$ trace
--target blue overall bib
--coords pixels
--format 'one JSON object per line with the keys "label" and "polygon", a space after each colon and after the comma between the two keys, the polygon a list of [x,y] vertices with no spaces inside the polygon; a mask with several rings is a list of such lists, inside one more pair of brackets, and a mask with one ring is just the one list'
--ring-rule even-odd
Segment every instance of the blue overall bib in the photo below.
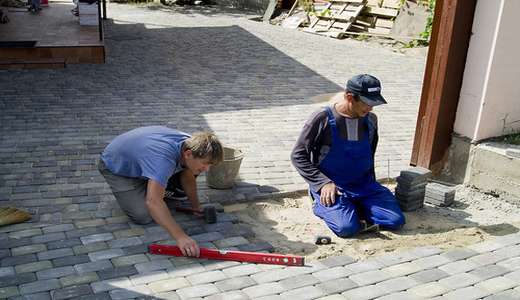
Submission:
{"label": "blue overall bib", "polygon": [[332,134],[332,144],[328,153],[319,166],[320,171],[335,183],[341,195],[336,195],[336,202],[328,208],[320,203],[320,192],[310,189],[310,193],[314,200],[313,209],[315,215],[321,218],[334,233],[341,237],[347,237],[356,234],[360,229],[360,218],[389,229],[398,229],[404,224],[405,220],[398,203],[395,197],[389,190],[378,183],[373,176],[372,171],[374,164],[369,137],[371,126],[367,115],[360,120],[370,129],[365,131],[364,136],[357,141],[342,139],[338,131],[335,118],[330,107],[326,107],[328,121]]}

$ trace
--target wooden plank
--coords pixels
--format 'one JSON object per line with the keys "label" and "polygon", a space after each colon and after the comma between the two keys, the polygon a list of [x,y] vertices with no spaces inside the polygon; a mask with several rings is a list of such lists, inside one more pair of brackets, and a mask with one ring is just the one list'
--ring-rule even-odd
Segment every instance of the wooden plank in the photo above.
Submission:
{"label": "wooden plank", "polygon": [[368,28],[368,32],[370,33],[385,34],[385,35],[390,33],[391,29],[387,28],[377,27],[373,28]]}
{"label": "wooden plank", "polygon": [[333,21],[347,22],[352,23],[354,20],[354,18],[350,16],[345,17],[339,16],[327,16],[322,18],[325,19]]}
{"label": "wooden plank", "polygon": [[309,28],[311,28],[315,26],[320,20],[321,19],[317,18],[310,24]]}
{"label": "wooden plank", "polygon": [[392,28],[394,23],[392,20],[380,18],[377,18],[376,22],[375,23],[375,27],[388,28]]}
{"label": "wooden plank", "polygon": [[339,29],[343,32],[349,29],[352,24],[347,22],[335,22],[334,24],[334,28],[338,28]]}
{"label": "wooden plank", "polygon": [[[369,33],[365,31],[359,32],[361,31],[356,31],[355,25],[353,24],[349,30],[344,33],[348,35],[361,36],[371,36],[378,37],[393,38],[397,38],[405,40],[407,39],[412,40],[416,40],[419,38],[414,37],[404,36],[400,36],[389,34],[385,34]],[[426,41],[426,39],[419,39],[422,40]]]}
{"label": "wooden plank", "polygon": [[361,25],[369,27],[373,27],[375,26],[376,18],[375,16],[358,16],[356,19],[355,24]]}
{"label": "wooden plank", "polygon": [[353,23],[349,29],[350,31],[359,32],[368,32],[369,27],[361,25],[354,23],[354,25]]}
{"label": "wooden plank", "polygon": [[275,10],[277,2],[277,0],[270,0],[267,8],[263,16],[263,21],[264,23],[268,23],[272,16]]}
{"label": "wooden plank", "polygon": [[389,8],[383,8],[369,7],[365,7],[364,13],[371,15],[386,17],[390,18],[395,17],[398,15],[398,10],[393,9]]}
{"label": "wooden plank", "polygon": [[318,31],[308,28],[304,28],[303,31],[305,32],[314,34],[324,36],[335,38],[340,38],[342,35],[342,33],[329,31]]}
{"label": "wooden plank", "polygon": [[365,5],[372,7],[381,7],[382,0],[367,0],[367,4]]}
{"label": "wooden plank", "polygon": [[314,5],[314,9],[317,16],[324,11],[325,11],[331,7],[333,3],[329,2],[324,5],[320,5],[318,6]]}
{"label": "wooden plank", "polygon": [[395,9],[400,9],[401,5],[401,1],[399,0],[383,0],[382,4],[381,6],[383,7]]}
{"label": "wooden plank", "polygon": [[299,1],[297,0],[295,0],[291,8],[288,13],[287,17],[286,18],[290,16],[291,16],[291,15],[294,10],[298,5]]}

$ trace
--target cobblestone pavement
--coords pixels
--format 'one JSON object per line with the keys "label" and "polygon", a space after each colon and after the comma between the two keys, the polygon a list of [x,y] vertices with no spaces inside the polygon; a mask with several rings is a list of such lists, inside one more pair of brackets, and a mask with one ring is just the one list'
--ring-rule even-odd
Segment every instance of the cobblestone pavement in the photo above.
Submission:
{"label": "cobblestone pavement", "polygon": [[[407,57],[385,48],[350,40],[339,41],[288,30],[248,20],[246,14],[230,10],[206,9],[172,11],[111,4],[108,11],[113,20],[106,23],[107,61],[106,65],[71,65],[61,70],[0,71],[0,206],[11,205],[27,209],[34,215],[30,222],[0,228],[0,298],[23,299],[122,299],[154,296],[165,299],[209,298],[214,299],[271,298],[386,299],[402,299],[443,295],[447,298],[481,298],[496,294],[495,299],[518,298],[520,277],[520,235],[512,235],[471,247],[447,252],[428,247],[357,262],[348,257],[335,257],[315,262],[304,268],[284,268],[271,266],[172,258],[149,255],[146,248],[149,243],[170,239],[158,225],[140,226],[131,223],[122,213],[94,164],[99,153],[114,136],[136,126],[162,124],[190,132],[201,129],[215,130],[225,143],[246,151],[238,183],[231,191],[218,192],[204,188],[204,177],[199,178],[205,202],[244,201],[277,193],[301,190],[306,187],[290,165],[289,152],[304,121],[312,111],[324,104],[310,101],[311,96],[339,91],[345,79],[356,73],[371,72],[382,79],[384,92],[390,104],[378,109],[382,136],[377,161],[380,177],[393,176],[408,164],[424,65],[424,58]],[[217,224],[205,224],[202,220],[179,214],[176,219],[202,246],[257,251],[271,251],[272,246],[255,238],[253,232],[232,214],[220,213]]]}
{"label": "cobblestone pavement", "polygon": [[50,193],[51,198],[75,196],[104,195],[107,191],[94,166],[97,155],[114,136],[137,126],[163,124],[189,132],[204,129],[214,130],[226,144],[241,149],[246,153],[240,173],[239,184],[230,192],[207,191],[213,201],[242,200],[265,194],[303,190],[306,186],[289,162],[289,154],[303,124],[311,112],[324,105],[309,100],[316,95],[341,91],[346,79],[355,74],[363,72],[373,73],[382,80],[384,92],[390,104],[377,109],[380,118],[381,140],[376,160],[378,177],[396,176],[409,162],[425,60],[425,57],[409,57],[379,46],[351,40],[340,41],[286,29],[249,20],[247,15],[234,11],[180,9],[174,13],[157,9],[138,8],[134,6],[112,5],[108,8],[111,19],[106,24],[107,63],[103,65],[70,65],[61,70],[0,71],[2,141],[0,156],[2,163],[0,167],[4,182],[0,191],[0,200],[35,200]]}

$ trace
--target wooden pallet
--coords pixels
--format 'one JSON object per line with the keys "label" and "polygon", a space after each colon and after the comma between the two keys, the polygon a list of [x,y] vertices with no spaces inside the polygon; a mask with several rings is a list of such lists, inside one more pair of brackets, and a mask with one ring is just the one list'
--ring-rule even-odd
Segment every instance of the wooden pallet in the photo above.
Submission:
{"label": "wooden pallet", "polygon": [[363,10],[351,27],[350,32],[355,32],[381,35],[390,34],[393,26],[395,17],[398,15],[401,4],[401,0],[368,0],[366,7]]}
{"label": "wooden pallet", "polygon": [[366,0],[331,0],[329,4],[324,8],[331,13],[322,16],[318,16],[317,18],[305,31],[318,34],[336,38],[341,38],[350,28],[365,6]]}

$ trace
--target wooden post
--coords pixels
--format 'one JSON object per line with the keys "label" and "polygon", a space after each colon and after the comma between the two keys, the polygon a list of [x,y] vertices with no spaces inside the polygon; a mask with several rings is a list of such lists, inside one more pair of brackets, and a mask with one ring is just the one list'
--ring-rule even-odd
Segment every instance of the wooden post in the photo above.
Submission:
{"label": "wooden post", "polygon": [[436,173],[440,172],[447,157],[460,92],[473,21],[474,12],[477,0],[437,0],[435,10],[430,47],[427,60],[420,105],[411,160],[411,165],[421,166],[429,169]]}
{"label": "wooden post", "polygon": [[103,41],[103,24],[101,12],[101,1],[98,0],[97,2],[98,10],[98,24],[99,40],[102,41]]}
{"label": "wooden post", "polygon": [[106,0],[102,0],[103,6],[103,19],[106,20],[107,18],[107,13],[106,4]]}

